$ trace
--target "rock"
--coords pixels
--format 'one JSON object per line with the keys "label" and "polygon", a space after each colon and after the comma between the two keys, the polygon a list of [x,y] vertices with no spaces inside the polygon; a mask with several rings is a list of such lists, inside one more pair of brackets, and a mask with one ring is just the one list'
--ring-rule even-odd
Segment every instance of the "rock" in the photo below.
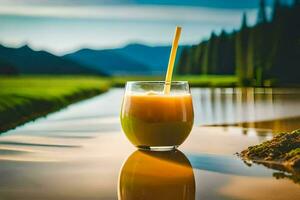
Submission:
{"label": "rock", "polygon": [[244,161],[253,161],[251,162],[262,164],[270,168],[290,173],[290,175],[278,174],[274,177],[278,178],[283,177],[291,179],[295,182],[299,183],[300,177],[300,129],[294,131],[290,133],[281,133],[277,135],[272,139],[261,144],[249,147],[238,155],[241,156]]}

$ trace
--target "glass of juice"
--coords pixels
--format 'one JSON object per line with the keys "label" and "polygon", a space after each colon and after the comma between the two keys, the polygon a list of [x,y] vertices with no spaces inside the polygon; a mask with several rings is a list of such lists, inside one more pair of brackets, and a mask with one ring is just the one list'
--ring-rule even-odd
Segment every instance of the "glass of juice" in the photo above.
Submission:
{"label": "glass of juice", "polygon": [[131,81],[126,84],[125,94],[123,100],[121,114],[121,123],[124,132],[131,143],[140,149],[157,151],[170,150],[177,148],[181,144],[183,143],[188,136],[192,128],[194,119],[193,106],[189,86],[187,81],[175,81],[170,83],[170,92],[164,93],[165,81]]}

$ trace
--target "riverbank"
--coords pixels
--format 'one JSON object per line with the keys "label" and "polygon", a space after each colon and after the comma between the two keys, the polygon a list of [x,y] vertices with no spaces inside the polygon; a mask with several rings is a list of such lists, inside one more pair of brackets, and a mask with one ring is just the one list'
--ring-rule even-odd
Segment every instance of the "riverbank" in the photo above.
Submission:
{"label": "riverbank", "polygon": [[[296,183],[300,183],[300,129],[299,129],[289,133],[285,132],[281,133],[275,136],[270,140],[264,142],[258,145],[248,147],[248,148],[240,153],[240,155],[246,162],[250,161],[264,165],[271,168],[290,173],[294,176],[289,177]],[[283,178],[282,175],[277,174],[277,178]]]}
{"label": "riverbank", "polygon": [[22,76],[18,77],[0,77],[0,133],[13,128],[24,123],[42,116],[44,116],[51,112],[54,112],[75,102],[95,96],[108,90],[110,86],[110,82],[105,79],[97,77],[75,76]]}

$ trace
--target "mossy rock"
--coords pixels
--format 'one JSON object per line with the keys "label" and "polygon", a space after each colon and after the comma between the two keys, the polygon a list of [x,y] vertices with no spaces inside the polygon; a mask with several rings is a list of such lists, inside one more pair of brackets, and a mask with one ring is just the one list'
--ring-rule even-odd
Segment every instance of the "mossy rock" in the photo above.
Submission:
{"label": "mossy rock", "polygon": [[271,140],[262,143],[258,145],[248,147],[248,149],[242,151],[240,155],[244,158],[249,160],[260,161],[267,161],[280,163],[287,167],[296,168],[300,168],[300,129],[294,131],[290,133],[281,133],[277,135]]}
{"label": "mossy rock", "polygon": [[246,161],[253,161],[251,162],[262,164],[270,168],[290,173],[290,175],[282,174],[285,176],[279,176],[278,174],[274,177],[279,178],[283,178],[283,177],[291,179],[295,182],[299,184],[300,176],[300,129],[299,129],[289,133],[281,133],[277,135],[272,139],[261,144],[253,146],[248,147],[246,150],[242,151],[239,155]]}

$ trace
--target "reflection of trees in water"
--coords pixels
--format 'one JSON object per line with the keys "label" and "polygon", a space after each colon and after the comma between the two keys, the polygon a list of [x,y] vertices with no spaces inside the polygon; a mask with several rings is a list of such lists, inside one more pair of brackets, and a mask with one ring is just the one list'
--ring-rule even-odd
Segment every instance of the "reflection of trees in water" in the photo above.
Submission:
{"label": "reflection of trees in water", "polygon": [[[290,170],[292,169],[287,169],[280,165],[276,165],[266,162],[256,162],[254,161],[255,164],[261,164],[268,168],[278,170],[278,171],[273,173],[273,177],[274,177],[279,180],[280,179],[288,179],[292,181],[297,184],[300,184],[300,170],[294,170],[296,169]],[[253,166],[252,162],[247,161],[249,160],[242,159],[243,163],[249,167],[251,167]],[[240,156],[239,154],[236,155]]]}
{"label": "reflection of trees in water", "polygon": [[[215,89],[200,89],[200,111],[204,122],[209,125],[236,126],[247,128],[256,128],[256,132],[262,136],[272,132],[291,131],[299,128],[300,117],[287,118],[272,120],[261,120],[268,118],[276,118],[276,114],[281,114],[275,105],[282,107],[286,104],[290,104],[290,106],[294,106],[293,103],[300,99],[300,94],[291,92],[286,94],[284,90],[275,90],[271,88],[217,88]],[[242,134],[247,134],[248,130],[246,129],[242,129]]]}
{"label": "reflection of trees in water", "polygon": [[269,168],[273,169],[278,170],[278,172],[274,172],[273,175],[276,179],[288,179],[292,181],[297,184],[300,184],[300,169],[292,168],[287,168],[280,164],[278,164],[270,162],[257,162],[255,163],[261,164]]}
{"label": "reflection of trees in water", "polygon": [[[204,116],[210,118],[205,121],[208,121],[208,124],[223,124],[241,122],[251,119],[251,121],[255,120],[257,115],[256,96],[256,92],[254,88],[213,88],[211,89],[200,89],[200,96],[201,108],[200,110]],[[269,92],[263,95],[264,98],[260,101],[262,101],[267,105],[272,105],[272,96]],[[271,102],[267,102],[267,96],[271,96]],[[273,111],[272,106],[269,110]]]}

